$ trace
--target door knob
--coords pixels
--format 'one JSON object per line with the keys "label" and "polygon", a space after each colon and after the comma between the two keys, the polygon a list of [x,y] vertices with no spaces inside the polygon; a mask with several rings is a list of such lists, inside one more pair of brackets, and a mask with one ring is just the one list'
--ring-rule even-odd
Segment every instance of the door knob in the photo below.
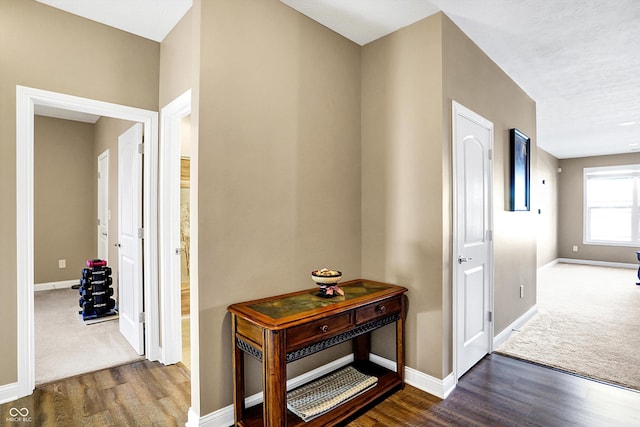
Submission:
{"label": "door knob", "polygon": [[459,256],[458,261],[459,264],[465,263],[472,260],[472,258],[470,257],[465,257]]}

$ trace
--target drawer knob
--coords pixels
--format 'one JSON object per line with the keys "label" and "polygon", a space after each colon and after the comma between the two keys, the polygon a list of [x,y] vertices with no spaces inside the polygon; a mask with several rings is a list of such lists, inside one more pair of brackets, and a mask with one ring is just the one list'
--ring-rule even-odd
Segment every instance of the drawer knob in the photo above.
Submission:
{"label": "drawer knob", "polygon": [[385,313],[386,311],[386,306],[384,305],[380,305],[376,307],[376,311],[380,313]]}
{"label": "drawer knob", "polygon": [[325,333],[328,332],[329,328],[329,326],[328,325],[324,325],[320,327],[321,332]]}

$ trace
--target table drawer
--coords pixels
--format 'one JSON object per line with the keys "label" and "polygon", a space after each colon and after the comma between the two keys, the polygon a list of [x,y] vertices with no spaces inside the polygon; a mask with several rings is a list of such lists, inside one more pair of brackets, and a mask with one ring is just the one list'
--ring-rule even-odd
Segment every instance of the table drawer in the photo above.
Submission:
{"label": "table drawer", "polygon": [[345,313],[311,322],[306,324],[290,328],[287,332],[287,347],[291,348],[308,342],[319,341],[323,339],[334,335],[345,330],[347,330],[353,326],[353,319],[352,312],[350,311]]}
{"label": "table drawer", "polygon": [[356,310],[356,318],[355,320],[356,326],[376,319],[385,317],[392,314],[398,313],[401,309],[401,301],[402,295],[367,305]]}

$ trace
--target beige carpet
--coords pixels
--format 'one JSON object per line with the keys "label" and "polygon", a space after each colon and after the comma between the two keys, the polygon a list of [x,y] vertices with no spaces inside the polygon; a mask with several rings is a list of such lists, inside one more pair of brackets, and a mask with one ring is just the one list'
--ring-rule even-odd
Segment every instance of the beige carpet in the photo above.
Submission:
{"label": "beige carpet", "polygon": [[79,295],[77,290],[67,289],[34,292],[35,320],[35,366],[36,384],[40,384],[133,361],[141,359],[119,332],[118,320],[108,321],[86,325],[79,315]]}
{"label": "beige carpet", "polygon": [[540,272],[538,276],[538,314],[517,332],[513,332],[507,341],[498,348],[497,352],[575,373],[584,376],[640,390],[640,286],[635,285],[637,270],[619,268],[599,267],[571,264],[558,264]]}

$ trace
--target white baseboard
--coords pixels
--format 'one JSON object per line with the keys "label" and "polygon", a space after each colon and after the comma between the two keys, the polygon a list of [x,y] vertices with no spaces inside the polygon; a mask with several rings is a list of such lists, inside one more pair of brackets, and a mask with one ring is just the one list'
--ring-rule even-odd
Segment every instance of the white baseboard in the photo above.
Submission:
{"label": "white baseboard", "polygon": [[443,399],[447,397],[455,387],[455,382],[453,373],[443,379],[439,379],[426,374],[409,367],[405,367],[405,381],[406,383],[423,391]]}
{"label": "white baseboard", "polygon": [[538,267],[538,272],[541,271],[545,270],[559,263],[559,259],[556,259],[542,266]]}
{"label": "white baseboard", "polygon": [[560,263],[566,263],[577,264],[598,266],[609,267],[623,268],[638,269],[639,265],[638,264],[628,263],[611,262],[601,261],[587,260],[564,258],[558,258],[556,261]]}
{"label": "white baseboard", "polygon": [[[443,380],[435,378],[411,368],[405,367],[405,383],[443,399],[455,388],[455,382],[452,373]],[[228,427],[234,424],[233,404],[198,418],[190,407],[186,427]],[[354,361],[353,355],[349,355],[287,381],[287,390],[292,389],[316,379]],[[370,361],[395,372],[398,366],[395,362],[370,353]],[[245,402],[246,408],[262,403],[263,399],[262,391],[246,398]]]}
{"label": "white baseboard", "polygon": [[39,291],[59,289],[70,288],[74,285],[79,284],[79,278],[74,280],[70,280],[54,282],[42,283],[34,285],[34,291],[38,292]]}
{"label": "white baseboard", "polygon": [[0,404],[2,404],[16,400],[20,397],[19,385],[16,381],[16,383],[12,383],[4,385],[0,385]]}
{"label": "white baseboard", "polygon": [[[455,387],[455,382],[453,373],[443,379],[436,378],[409,367],[405,367],[405,382],[410,385],[444,400]],[[374,354],[370,354],[370,361],[387,369],[393,371],[397,371],[397,366],[396,362],[387,359]]]}
{"label": "white baseboard", "polygon": [[497,335],[493,338],[493,348],[494,350],[504,343],[506,341],[513,331],[518,329],[524,325],[530,319],[537,314],[538,310],[537,305],[535,305],[509,325]]}

